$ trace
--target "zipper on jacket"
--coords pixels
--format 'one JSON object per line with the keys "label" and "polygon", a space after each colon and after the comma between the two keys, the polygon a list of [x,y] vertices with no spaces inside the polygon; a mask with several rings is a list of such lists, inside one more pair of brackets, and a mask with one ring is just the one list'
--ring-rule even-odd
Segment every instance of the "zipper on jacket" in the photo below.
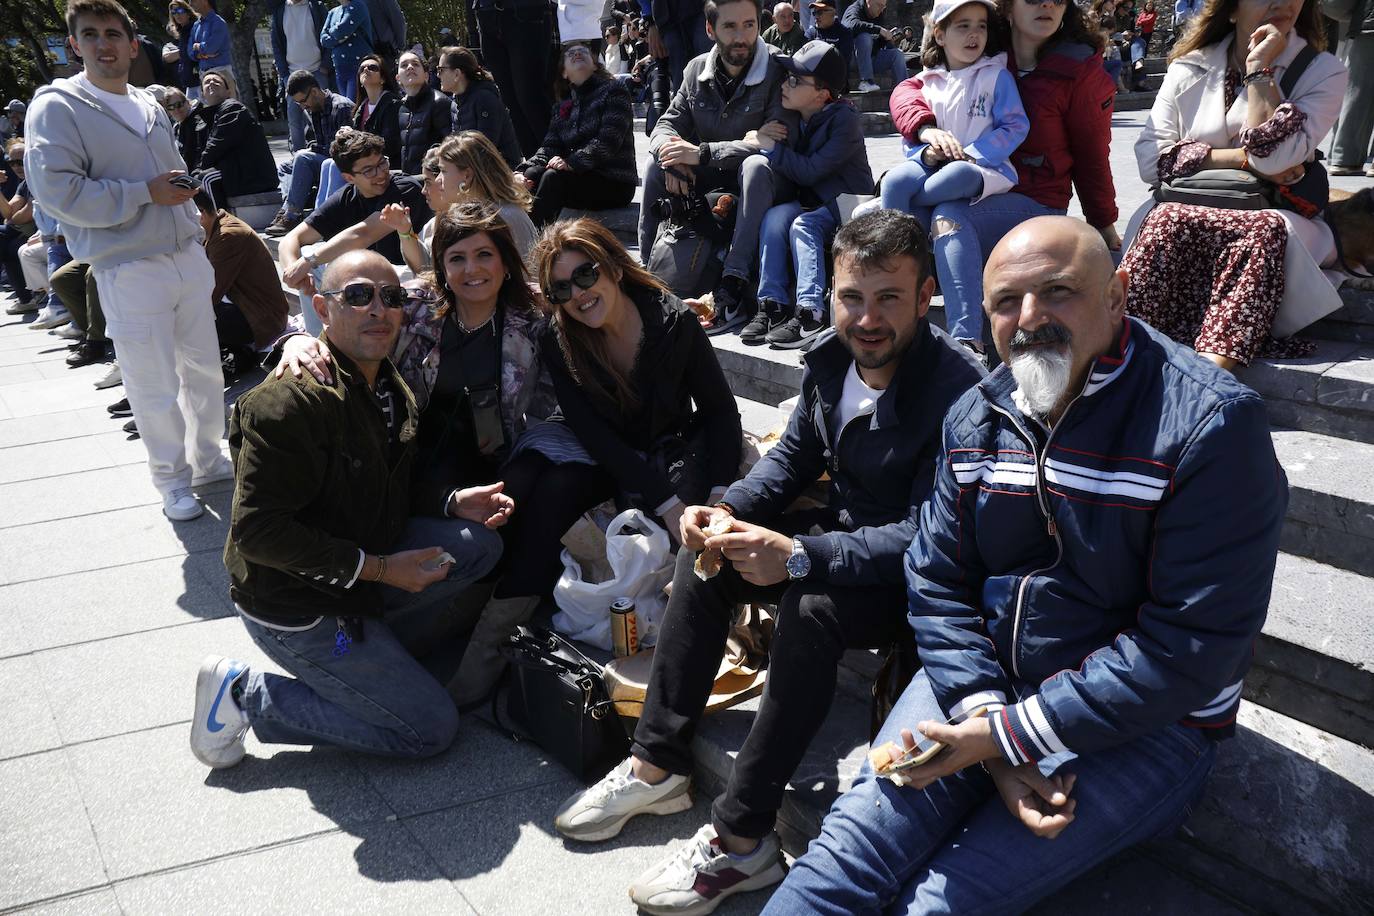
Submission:
{"label": "zipper on jacket", "polygon": [[[1064,552],[1062,539],[1051,511],[1044,487],[1044,464],[1047,459],[1048,450],[1058,429],[1062,428],[1065,418],[1082,395],[1082,390],[1066,407],[1055,427],[1049,430],[1043,449],[1036,447],[1036,440],[1014,415],[989,399],[990,407],[1006,417],[1026,440],[1036,455],[1036,478],[1035,489],[1037,504],[1046,521],[1046,533],[1054,540],[1056,547],[1056,556],[1052,564],[1032,570],[1023,576],[1018,588],[1014,612],[1011,645],[1011,658],[1013,674],[1020,678],[1019,663],[1019,637],[1026,594],[1031,578],[1043,575],[1057,567],[1062,561]],[[1083,386],[1085,391],[1091,377],[1091,371]]]}
{"label": "zipper on jacket", "polygon": [[[862,418],[868,418],[871,426],[872,419],[876,412],[876,401],[875,409],[858,414],[849,419],[840,430],[831,453],[830,465],[832,474],[837,474],[840,469],[839,465],[840,461],[839,455],[844,435],[853,423]],[[824,420],[824,411],[822,415]]]}

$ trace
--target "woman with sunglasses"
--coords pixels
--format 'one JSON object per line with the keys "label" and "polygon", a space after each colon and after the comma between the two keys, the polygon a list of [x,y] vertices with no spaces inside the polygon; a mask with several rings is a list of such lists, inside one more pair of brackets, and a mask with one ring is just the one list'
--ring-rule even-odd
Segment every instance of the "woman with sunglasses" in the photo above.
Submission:
{"label": "woman with sunglasses", "polygon": [[561,77],[556,84],[556,103],[544,141],[536,153],[517,167],[536,200],[530,216],[538,228],[555,220],[565,206],[596,210],[616,208],[631,203],[637,183],[634,155],[632,100],[623,83],[610,75],[584,42],[564,46]]}
{"label": "woman with sunglasses", "polygon": [[[422,167],[422,175],[427,203],[435,214],[441,214],[457,204],[470,202],[493,205],[508,229],[522,258],[530,251],[537,233],[528,215],[531,198],[524,186],[506,166],[496,148],[486,136],[475,131],[465,131],[448,138],[438,147],[427,151]],[[431,248],[438,216],[429,220],[418,233],[411,234],[411,214],[402,206],[390,205],[381,212],[379,221],[360,223],[345,232],[353,247],[367,247],[394,231],[399,235],[401,252],[408,266],[418,275],[432,267]]]}
{"label": "woman with sunglasses", "polygon": [[[1064,214],[1076,190],[1086,219],[1114,251],[1122,244],[1114,226],[1118,215],[1109,157],[1115,85],[1101,64],[1101,35],[1089,27],[1082,9],[1068,0],[999,0],[999,27],[1010,25],[1010,51],[1008,59],[1029,124],[1029,133],[1009,159],[1016,171],[1016,184],[1010,191],[977,201],[957,200],[938,204],[931,212],[932,245],[939,284],[950,314],[970,315],[982,307],[982,274],[985,257],[1011,228],[1037,215]],[[895,87],[890,102],[894,124],[908,143],[926,143],[936,128],[918,76]]]}
{"label": "woman with sunglasses", "polygon": [[388,159],[392,162],[399,162],[401,157],[400,126],[399,122],[400,90],[391,69],[379,55],[373,53],[364,56],[359,62],[357,70],[357,91],[354,96],[355,105],[352,116],[352,125],[357,129],[382,137]]}
{"label": "woman with sunglasses", "polygon": [[[533,450],[512,473],[507,460],[529,424],[551,415],[555,407],[554,392],[540,361],[539,340],[546,324],[539,310],[538,292],[529,284],[524,262],[495,207],[466,202],[439,214],[430,255],[437,265],[431,289],[410,301],[391,359],[414,394],[420,411],[416,468],[412,489],[418,513],[449,515],[451,493],[461,488],[502,483],[506,494],[515,500],[515,512],[502,531],[508,557],[540,557],[551,552],[554,572],[538,595],[550,590],[560,568],[557,542],[576,514],[549,541],[546,529],[556,523],[540,505],[544,486],[577,493],[591,469],[585,465],[562,475],[555,464],[536,461]],[[524,566],[516,563],[500,580],[487,617],[473,638],[488,649],[473,651],[463,666],[472,692],[484,693],[490,667],[501,668],[494,647],[507,630],[495,621],[525,620],[534,607],[523,591],[507,595],[503,583],[532,581]],[[285,340],[276,373],[308,371],[324,382],[330,378],[331,355],[322,341],[297,334]]]}
{"label": "woman with sunglasses", "polygon": [[515,168],[522,158],[511,117],[491,74],[479,64],[475,55],[466,48],[449,46],[439,50],[436,68],[441,90],[452,98],[456,109],[453,127],[454,132],[477,131],[487,136],[496,147],[510,169]]}
{"label": "woman with sunglasses", "polygon": [[198,94],[198,66],[189,49],[191,29],[197,19],[189,4],[183,0],[173,0],[168,9],[169,18],[165,29],[172,41],[162,51],[164,63],[175,64],[174,70],[177,87],[184,91],[192,90]]}

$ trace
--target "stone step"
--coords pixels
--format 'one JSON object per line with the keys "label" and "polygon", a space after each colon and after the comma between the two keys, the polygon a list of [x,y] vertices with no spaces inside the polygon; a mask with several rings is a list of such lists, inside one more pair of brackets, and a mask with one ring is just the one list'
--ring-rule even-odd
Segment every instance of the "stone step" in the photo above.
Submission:
{"label": "stone step", "polygon": [[1374,289],[1357,288],[1348,282],[1339,292],[1345,303],[1342,308],[1304,330],[1301,336],[1335,340],[1341,340],[1374,345]]}
{"label": "stone step", "polygon": [[[1360,852],[1374,845],[1374,752],[1245,701],[1236,739],[1223,744],[1204,799],[1177,837],[1152,842],[1122,858],[1142,857],[1156,869],[1161,881],[1193,880],[1196,905],[1177,912],[1231,912],[1241,908],[1265,912],[1303,913],[1364,911],[1374,895],[1374,860]],[[867,738],[868,702],[842,681],[829,715],[788,786],[777,825],[785,848],[795,856],[804,852],[837,795],[851,785],[863,761]],[[709,797],[722,791],[760,700],[704,718],[693,743],[697,786]],[[1065,912],[1061,904],[1037,908],[1036,913]],[[1074,885],[1076,889],[1097,879],[1092,874]],[[1126,909],[1126,912],[1159,912],[1155,908]]]}
{"label": "stone step", "polygon": [[1286,551],[1365,576],[1374,576],[1374,488],[1369,485],[1370,468],[1374,465],[1374,445],[1304,430],[1275,429],[1271,438],[1289,481],[1290,495],[1282,547]]}
{"label": "stone step", "polygon": [[1318,351],[1311,357],[1299,360],[1259,361],[1237,373],[1239,377],[1265,397],[1274,424],[1374,444],[1374,345],[1349,341],[1317,340]]}

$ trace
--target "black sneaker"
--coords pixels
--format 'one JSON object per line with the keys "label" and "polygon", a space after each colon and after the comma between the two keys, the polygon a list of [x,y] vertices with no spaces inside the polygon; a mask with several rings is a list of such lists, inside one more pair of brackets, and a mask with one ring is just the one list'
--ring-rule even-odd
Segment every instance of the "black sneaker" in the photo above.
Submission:
{"label": "black sneaker", "polygon": [[278,237],[286,235],[302,221],[302,217],[297,214],[289,214],[284,208],[276,216],[272,222],[264,231],[265,236]]}
{"label": "black sneaker", "polygon": [[103,361],[106,355],[104,342],[99,343],[84,339],[65,359],[66,365],[70,368],[77,368]]}
{"label": "black sneaker", "polygon": [[785,315],[789,310],[784,304],[768,299],[762,299],[754,316],[744,327],[740,334],[740,340],[744,343],[750,345],[764,344],[766,335],[782,321],[781,316]]}
{"label": "black sneaker", "polygon": [[725,276],[713,293],[713,303],[715,310],[715,317],[706,330],[708,336],[718,335],[744,324],[748,317],[746,312],[747,298],[744,281],[737,277]]}
{"label": "black sneaker", "polygon": [[816,317],[810,309],[800,309],[798,315],[789,319],[768,333],[765,340],[774,349],[801,349],[809,346],[820,333],[826,328],[826,324]]}
{"label": "black sneaker", "polygon": [[139,436],[135,420],[131,419],[123,426],[123,431],[135,437]]}
{"label": "black sneaker", "polygon": [[132,411],[128,399],[124,398],[106,408],[112,418],[132,417]]}

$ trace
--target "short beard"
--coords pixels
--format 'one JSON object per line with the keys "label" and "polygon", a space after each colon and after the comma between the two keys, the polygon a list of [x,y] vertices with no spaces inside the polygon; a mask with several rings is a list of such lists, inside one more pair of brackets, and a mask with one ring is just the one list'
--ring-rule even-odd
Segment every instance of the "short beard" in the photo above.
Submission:
{"label": "short beard", "polygon": [[[1011,341],[1009,367],[1018,386],[1019,403],[1040,419],[1047,418],[1061,402],[1072,380],[1073,354],[1070,347],[1071,335],[1063,326],[1049,325],[1032,334],[1018,330]],[[1044,344],[1059,344],[1049,348]]]}

